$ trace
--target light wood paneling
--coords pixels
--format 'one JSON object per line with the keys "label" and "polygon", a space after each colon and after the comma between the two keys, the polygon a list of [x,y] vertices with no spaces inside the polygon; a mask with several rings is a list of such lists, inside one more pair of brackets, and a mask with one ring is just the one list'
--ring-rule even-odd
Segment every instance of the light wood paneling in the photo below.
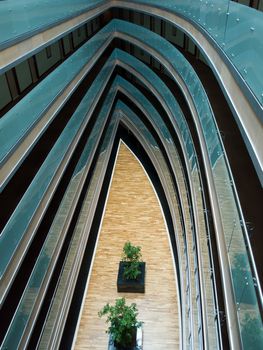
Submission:
{"label": "light wood paneling", "polygon": [[[113,303],[116,298],[123,296],[127,297],[127,303],[136,302],[139,310],[139,320],[144,321],[144,350],[177,349],[179,345],[180,334],[178,305],[175,272],[166,228],[160,207],[152,186],[139,162],[124,144],[121,144],[101,229],[92,271],[82,313],[75,345],[75,349],[107,349],[108,335],[104,333],[106,328],[105,319],[99,319],[97,314],[106,302]],[[117,293],[116,284],[118,265],[122,252],[122,247],[127,240],[142,247],[143,260],[146,261],[146,294],[135,294]]]}

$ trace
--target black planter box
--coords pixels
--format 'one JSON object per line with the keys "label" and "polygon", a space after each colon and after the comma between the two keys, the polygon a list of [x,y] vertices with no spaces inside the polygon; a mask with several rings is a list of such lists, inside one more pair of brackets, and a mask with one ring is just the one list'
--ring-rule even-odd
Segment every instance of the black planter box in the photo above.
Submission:
{"label": "black planter box", "polygon": [[117,290],[118,292],[139,293],[144,293],[145,291],[145,271],[146,263],[144,262],[140,262],[139,264],[139,268],[141,272],[141,273],[136,280],[127,280],[123,278],[124,267],[125,267],[126,262],[120,262],[119,265],[118,277],[117,282]]}
{"label": "black planter box", "polygon": [[[136,344],[131,348],[128,350],[142,350],[143,348],[143,332],[142,327],[138,327],[140,328],[137,328],[136,337]],[[118,350],[121,349],[115,346],[111,336],[110,334],[108,346],[108,350]]]}

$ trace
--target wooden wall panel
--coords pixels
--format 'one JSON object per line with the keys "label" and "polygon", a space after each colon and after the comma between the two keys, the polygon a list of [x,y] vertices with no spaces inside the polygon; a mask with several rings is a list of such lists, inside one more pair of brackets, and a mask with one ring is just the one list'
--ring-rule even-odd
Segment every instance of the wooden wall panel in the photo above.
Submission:
{"label": "wooden wall panel", "polygon": [[[106,302],[112,303],[118,297],[125,296],[128,303],[136,301],[139,311],[139,319],[145,322],[143,327],[144,331],[144,350],[179,349],[179,322],[178,305],[174,266],[166,228],[160,207],[152,186],[139,162],[123,143],[121,144],[100,234],[91,276],[88,287],[75,345],[75,349],[107,349],[108,336],[104,332],[106,328],[105,319],[99,319],[97,314]],[[116,284],[118,265],[122,252],[122,247],[128,239],[135,245],[141,245],[143,257],[146,262],[146,294],[133,294],[117,293]]]}

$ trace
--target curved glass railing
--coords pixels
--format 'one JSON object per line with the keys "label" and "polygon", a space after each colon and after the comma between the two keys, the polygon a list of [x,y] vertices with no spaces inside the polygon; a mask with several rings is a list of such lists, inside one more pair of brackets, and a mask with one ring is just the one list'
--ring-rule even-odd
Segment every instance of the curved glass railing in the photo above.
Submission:
{"label": "curved glass railing", "polygon": [[[65,89],[77,75],[94,57],[106,42],[110,34],[110,33],[104,30],[100,32],[100,34],[93,37],[84,45],[78,50],[68,59],[52,72],[7,113],[0,120],[0,138],[1,142],[0,155],[0,165],[9,156],[16,147],[30,131],[41,118],[44,114],[51,106],[56,99]],[[45,125],[45,128],[49,125]]]}
{"label": "curved glass railing", "polygon": [[[21,101],[24,107],[22,108],[20,118],[21,124],[18,130],[18,134],[12,133],[13,118],[16,118],[16,113],[12,110],[5,120],[8,123],[2,125],[4,135],[7,135],[5,140],[9,142],[10,147],[11,149],[15,147],[16,141],[23,137],[23,131],[33,127],[34,123],[41,115],[38,111],[41,110],[41,104],[38,106],[37,102],[39,98],[43,98],[42,88],[38,85],[34,90],[34,98],[37,111],[31,110],[32,113],[28,113],[27,97]],[[87,59],[93,56],[100,47],[105,39],[106,41],[113,29],[110,26],[102,30],[99,35],[99,39],[94,38],[74,55],[71,59],[66,61],[63,67],[59,67],[58,70],[61,74],[66,70],[71,70],[73,71],[70,76],[71,79],[74,73],[78,72],[85,62],[84,58],[86,54]],[[22,215],[22,220],[26,224],[33,213],[29,214],[27,210],[33,210],[33,206],[28,207],[28,198],[35,199],[32,195],[34,186],[34,181],[28,191],[14,213],[10,221],[2,233],[1,238],[4,241],[10,235],[6,233],[13,230],[12,229],[13,222],[20,222],[17,216]],[[21,225],[19,230],[16,231],[16,237],[13,241],[15,246],[9,245],[10,254],[5,251],[5,257],[9,256],[5,263],[5,258],[1,261],[6,267],[15,249],[15,247],[23,236],[22,232],[26,232],[26,226]],[[170,96],[169,94],[166,94],[167,103],[177,116],[177,119],[181,114],[179,108]],[[50,79],[45,80],[45,88],[52,91],[53,80],[51,78],[56,79],[59,74],[51,74]],[[182,129],[182,135],[185,135],[187,144],[187,148],[189,153],[189,157],[193,157],[193,149],[187,140],[187,133]],[[135,65],[136,60],[131,58],[131,56],[126,55],[126,63]],[[42,187],[42,193],[38,188],[38,201],[41,197],[41,193],[44,194],[46,187]],[[186,124],[181,116],[179,123],[183,129],[185,128]],[[50,95],[46,94],[45,97],[46,98],[45,103],[48,104],[50,100]],[[146,67],[148,70],[148,75],[154,77],[154,74],[151,75],[151,70]],[[18,213],[26,212],[28,216],[23,216],[23,215]],[[158,84],[158,82],[152,79],[152,84]],[[145,74],[141,68],[141,75]],[[168,141],[171,137],[166,135]],[[8,139],[9,133],[12,137]],[[41,169],[39,176],[42,176]],[[122,52],[123,60],[125,56]],[[71,67],[68,69],[67,63]],[[49,168],[50,172],[52,169],[50,166]],[[120,57],[121,59],[121,52],[119,52]],[[4,142],[7,147],[8,143]],[[63,81],[67,82],[67,78]]]}
{"label": "curved glass railing", "polygon": [[[47,256],[46,252],[48,248],[50,259],[54,248],[50,247],[50,242],[54,243],[55,237],[49,235],[43,248],[31,277],[11,326],[8,334],[5,340],[5,344],[8,344],[8,340],[14,342],[14,333],[16,334],[18,342],[23,330],[22,325],[26,326],[27,320],[30,316],[30,312],[33,308],[33,304],[28,305],[28,300],[32,300],[32,285],[35,289],[35,298],[37,298],[37,288],[41,287],[42,280],[40,277],[44,278],[50,260]],[[163,91],[164,99],[176,118],[179,119],[182,129],[182,133],[184,136],[186,146],[188,150],[189,159],[193,161],[193,154],[194,152],[191,137],[189,142],[190,133],[182,116],[179,108],[171,93],[168,92],[164,85],[151,70],[137,60],[123,52],[116,50],[113,55],[114,58],[136,67],[136,69],[140,71],[142,75],[147,76],[150,83],[159,85],[159,89]],[[164,140],[165,139],[169,145],[172,139],[160,116],[158,118],[157,113],[144,97],[133,91],[137,100],[141,102],[150,114],[152,118],[156,119],[155,123],[162,131]],[[135,88],[123,80],[119,78],[117,82],[127,89],[130,93]],[[190,307],[195,301],[195,297],[196,293],[193,293],[193,301],[188,303]],[[82,103],[87,102],[89,98],[85,97]],[[191,264],[192,271],[195,270],[196,266]],[[186,290],[188,290],[190,284],[186,282]],[[182,248],[185,253],[187,250],[186,246]],[[84,161],[81,157],[79,164],[80,164]],[[96,123],[101,123],[100,118]],[[92,140],[93,136],[93,132],[90,136]],[[86,152],[89,150],[86,147]]]}
{"label": "curved glass railing", "polygon": [[[262,31],[263,33],[263,13],[229,0],[212,0],[206,1],[202,0],[198,1],[184,0],[166,0],[161,2],[158,0],[133,0],[132,2],[149,5],[176,13],[192,22],[203,30],[226,55],[256,98],[259,104],[263,105],[263,93],[262,84],[263,68],[261,61],[263,54]],[[32,36],[36,32],[58,23],[68,18],[76,16],[80,13],[109,2],[101,0],[57,0],[56,2],[49,0],[39,2],[31,0],[0,1],[0,48],[10,45],[15,41],[28,36]]]}
{"label": "curved glass railing", "polygon": [[[207,97],[197,76],[185,59],[173,46],[157,35],[149,31],[128,23],[120,21],[113,21],[105,28],[103,33],[119,32],[125,34],[128,41],[134,38],[141,44],[143,50],[146,43],[146,51],[149,47],[155,52],[163,58],[164,62],[169,62],[171,66],[180,76],[188,87],[198,113],[209,156],[210,164],[213,172],[215,185],[220,208],[225,237],[231,269],[233,284],[237,306],[236,310],[238,316],[243,343],[248,339],[248,330],[251,324],[256,324],[259,330],[263,330],[255,291],[254,281],[249,262],[249,253],[246,248],[247,238],[245,224],[243,220],[238,201],[225,154]],[[57,155],[55,146],[46,161],[52,165],[48,172],[43,171],[39,181],[36,181],[35,185],[38,189],[37,197],[32,196],[36,200],[34,208],[29,208],[33,202],[23,198],[19,205],[21,219],[24,224],[19,227],[18,223],[20,219],[17,221],[13,219],[17,212],[16,210],[6,226],[13,225],[14,231],[17,236],[15,246],[17,245],[22,236],[27,224],[32,216],[39,200],[40,192],[44,193],[52,177],[51,173],[55,168],[59,161],[57,157],[63,157],[62,151],[58,149]],[[14,252],[14,242],[9,242],[10,236],[3,234],[0,240],[0,250],[3,246],[8,247],[9,243]],[[181,130],[190,158],[192,153],[191,144],[187,138],[187,133],[184,129],[184,123],[182,122]],[[5,258],[5,250],[1,254],[1,264],[7,265],[12,255],[9,251],[9,259]],[[108,34],[106,34],[101,37],[105,39]],[[46,163],[43,163],[43,169],[45,169]]]}
{"label": "curved glass railing", "polygon": [[[115,24],[115,30],[124,34],[124,38],[134,44],[139,45],[141,49],[153,49],[153,54],[158,53],[164,66],[166,61],[169,65],[168,69],[171,71],[171,65],[185,83],[193,101],[199,117],[200,124],[205,141],[207,149],[214,180],[224,233],[224,237],[228,252],[228,257],[235,296],[237,317],[240,324],[240,334],[244,342],[245,340],[243,329],[247,329],[247,324],[244,323],[244,318],[251,320],[250,323],[257,323],[259,329],[263,330],[259,307],[262,305],[257,302],[256,293],[259,287],[255,279],[256,269],[253,274],[248,260],[253,258],[251,251],[247,248],[249,241],[245,224],[243,220],[242,214],[237,195],[232,177],[217,126],[205,91],[197,75],[181,53],[180,53],[169,43],[159,36],[148,30],[143,29],[139,26],[122,21],[114,20]],[[234,273],[234,269],[239,268],[236,262],[237,257],[241,252],[246,262],[245,267],[240,270],[244,272],[246,279],[241,280],[237,280],[237,274]],[[243,292],[240,297],[240,288],[245,287],[245,291],[248,296],[245,300]],[[261,304],[263,298],[259,291],[258,296]],[[235,238],[231,240],[233,228],[235,233]],[[260,342],[263,341],[260,337]]]}
{"label": "curved glass railing", "polygon": [[263,89],[262,85],[263,67],[261,63],[261,58],[263,55],[263,44],[262,40],[263,24],[263,13],[229,0],[211,0],[207,1],[201,0],[197,1],[185,0],[173,0],[161,2],[157,0],[134,0],[132,2],[149,4],[149,5],[176,13],[195,24],[203,30],[225,54],[229,60],[233,65],[261,105],[263,105]]}
{"label": "curved glass railing", "polygon": [[[187,227],[185,234],[176,226],[177,247],[179,251],[180,259],[180,272],[183,292],[182,297],[184,301],[182,308],[184,316],[184,324],[185,344],[186,348],[193,347],[198,348],[203,341],[198,329],[202,323],[198,309],[194,306],[200,297],[199,282],[195,280],[197,276],[196,270],[198,265],[195,257],[197,253],[195,246],[195,239],[191,237],[191,231]],[[176,199],[176,192],[170,174],[159,147],[141,120],[122,102],[118,101],[116,108],[129,117],[130,121],[135,124],[140,132],[151,145],[156,161],[161,164],[155,167],[159,169],[163,174],[167,188],[169,194],[173,194],[170,199],[174,210],[178,206],[180,201],[187,198],[186,193],[182,194],[181,200]],[[202,266],[205,282],[206,298],[205,302],[206,314],[209,323],[208,345],[214,349],[218,348],[219,346],[215,328],[215,308],[211,297],[212,293],[211,275],[210,264],[206,265],[207,261],[203,262]],[[192,174],[194,185],[194,191],[196,191],[196,196],[195,200],[198,202],[198,197],[197,193],[200,193],[200,186],[199,175],[196,168]],[[198,238],[202,246],[201,251],[205,260],[207,256],[207,236],[201,234]],[[180,188],[184,186],[183,173],[177,173],[177,182]],[[175,212],[176,223],[181,222],[180,214]],[[191,317],[189,311],[191,308],[195,318],[190,322]],[[181,167],[180,160],[177,164],[175,156],[172,162],[175,162],[177,167]],[[194,286],[197,285],[197,294],[194,293]],[[202,209],[199,218],[204,215]],[[191,271],[191,282],[189,278],[190,269]],[[206,230],[203,226],[203,234]],[[194,254],[188,253],[193,251]],[[152,112],[148,114],[152,116]],[[192,255],[191,260],[189,255]],[[173,151],[173,156],[175,155]]]}
{"label": "curved glass railing", "polygon": [[[113,137],[111,135],[114,128],[114,124],[118,122],[119,119],[123,119],[119,115],[119,110],[129,116],[130,120],[137,125],[140,130],[146,137],[147,141],[154,149],[155,153],[160,152],[154,139],[145,126],[135,114],[119,100],[116,104],[115,111],[111,120],[104,139],[97,164],[95,169],[93,178],[90,186],[79,217],[74,234],[74,246],[72,243],[68,256],[68,260],[70,260],[68,267],[62,271],[63,276],[56,293],[55,300],[50,310],[47,321],[40,343],[40,349],[45,349],[51,338],[51,331],[54,327],[54,320],[56,316],[60,312],[59,308],[63,302],[63,294],[66,289],[67,283],[70,278],[69,274],[72,262],[76,260],[77,250],[78,244],[80,244],[81,236],[83,233],[83,222],[86,222],[92,197],[94,196],[94,192],[97,186],[98,178],[101,171],[96,168],[102,168],[102,163],[100,159],[101,158],[105,159],[105,152],[109,147],[109,139]],[[117,88],[117,80],[114,88],[112,85],[112,89]],[[162,157],[161,153],[159,156]]]}
{"label": "curved glass railing", "polygon": [[[43,291],[41,293],[45,279],[49,279],[50,269],[56,260],[58,253],[58,247],[61,247],[65,237],[64,228],[80,183],[87,172],[90,166],[94,153],[98,144],[113,101],[114,95],[112,91],[108,96],[104,103],[102,108],[89,136],[78,162],[75,168],[54,220],[38,257],[31,275],[19,304],[2,345],[3,349],[17,348],[20,342],[24,332],[30,321],[32,322],[32,317],[37,317],[33,313],[35,305],[39,298],[44,298]],[[82,102],[83,107],[75,113],[86,116],[87,101],[88,103],[90,96],[86,96]],[[63,148],[63,143],[59,148]]]}
{"label": "curved glass railing", "polygon": [[[70,296],[74,290],[76,281],[75,277],[82,261],[84,252],[80,252],[80,246],[85,247],[89,236],[87,233],[90,227],[85,226],[89,217],[92,222],[92,211],[94,208],[94,198],[99,195],[99,191],[98,184],[104,176],[107,166],[114,136],[116,118],[113,116],[105,133],[103,141],[98,153],[98,157],[95,168],[92,174],[91,178],[82,206],[73,234],[71,242],[69,246],[63,269],[60,276],[54,297],[46,317],[44,326],[38,346],[39,350],[44,350],[52,348],[56,348],[56,340],[59,345],[59,343],[53,333],[56,332],[59,327],[63,328],[59,322],[65,322],[66,316],[61,319],[61,315],[65,312],[65,302],[69,308],[71,301]],[[62,335],[60,331],[57,337]],[[52,342],[53,347],[50,346]]]}
{"label": "curved glass railing", "polygon": [[[187,339],[190,334],[192,341],[197,340],[194,336],[198,330],[198,326],[202,327],[201,324],[197,326],[197,315],[200,311],[200,307],[196,300],[197,290],[199,290],[199,280],[196,281],[194,272],[196,268],[193,255],[187,253],[192,250],[193,244],[189,213],[186,208],[189,203],[187,203],[187,196],[184,187],[184,179],[181,170],[180,162],[178,162],[178,156],[169,131],[167,127],[159,114],[146,97],[142,94],[132,85],[121,78],[118,78],[118,82],[127,96],[131,96],[137,104],[140,109],[146,114],[156,130],[159,131],[159,136],[166,148],[167,152],[171,157],[171,163],[174,169],[175,174],[180,192],[180,199],[173,195],[170,197],[174,208],[179,205],[182,209],[183,214],[183,218],[180,218],[184,223],[185,228],[181,234],[177,231],[178,247],[181,251],[179,264],[181,265],[182,277],[186,284],[182,284],[185,292],[187,284],[189,288],[189,292],[186,297],[189,308],[187,308],[183,304],[184,314],[183,316],[189,324],[185,329],[188,330]],[[167,192],[167,197],[175,192],[169,172],[166,171],[166,181],[170,186],[169,195]],[[141,124],[142,131],[146,129],[142,122],[137,121],[136,123],[140,125]],[[155,141],[155,146],[159,153],[160,151]],[[159,93],[163,93],[161,84]],[[134,117],[133,122],[139,118]],[[186,241],[182,240],[185,235]],[[184,266],[186,270],[182,270]],[[184,260],[184,263],[180,260]]]}
{"label": "curved glass railing", "polygon": [[0,49],[12,45],[12,43],[31,36],[40,31],[72,17],[74,17],[83,12],[107,2],[104,0],[76,0],[78,1],[70,0],[58,0],[54,1],[46,0],[41,2],[33,0],[24,0],[22,1],[16,0],[10,1],[0,1]]}
{"label": "curved glass railing", "polygon": [[[184,333],[187,338],[193,331],[191,324],[191,313],[188,312],[188,308],[191,304],[191,294],[186,292],[188,285],[188,290],[191,283],[190,281],[188,248],[189,242],[187,243],[184,237],[186,237],[183,225],[183,219],[179,207],[181,207],[181,198],[179,198],[176,190],[168,167],[158,143],[142,120],[122,101],[118,101],[116,105],[116,111],[119,111],[122,120],[123,116],[129,120],[137,129],[150,148],[150,153],[153,154],[149,156],[155,167],[160,178],[165,191],[166,192],[168,201],[171,205],[172,216],[175,218],[174,223],[175,236],[177,243],[177,248],[179,263],[179,276],[177,276],[179,287],[181,291],[180,295],[182,314],[182,322],[184,325]],[[181,179],[182,175],[177,174],[177,179]],[[151,118],[150,114],[146,114],[147,118]],[[140,105],[144,108],[141,104],[144,101],[140,101]]]}
{"label": "curved glass railing", "polygon": [[[178,126],[177,134],[182,138],[186,152],[185,153],[194,177],[198,167],[194,148],[190,133],[188,126],[174,97],[161,80],[155,75],[151,69],[144,65],[138,60],[124,52],[119,50],[114,50],[117,54],[116,58],[118,59],[120,66],[124,61],[127,66],[128,71],[132,71],[134,69],[142,75],[148,82],[153,92],[157,86],[162,96],[162,104],[172,114],[172,123]],[[209,266],[205,266],[205,271],[204,273],[206,282],[205,286],[206,292],[211,291],[211,284]],[[207,311],[213,318],[215,314],[215,309],[211,303],[207,307]],[[202,244],[203,259],[208,260],[207,256],[208,254],[207,250]],[[195,193],[198,193],[200,189],[200,182],[197,181],[195,189]],[[171,137],[171,135],[166,132],[164,136],[168,144]],[[146,109],[153,118],[155,112],[150,110],[150,106]],[[155,123],[160,127],[164,124],[161,120]],[[177,157],[171,149],[170,152],[173,155],[174,161]],[[213,330],[208,333],[213,339]],[[206,242],[207,238],[205,234],[203,238]],[[213,325],[210,321],[210,326]],[[193,263],[194,269],[196,267]],[[140,100],[137,96],[138,101]]]}
{"label": "curved glass railing", "polygon": [[10,218],[3,230],[0,237],[0,253],[1,257],[0,264],[0,277],[4,275],[10,262],[25,234],[36,211],[59,167],[70,146],[80,129],[82,130],[86,122],[87,115],[90,111],[95,106],[101,91],[102,91],[107,80],[111,73],[113,62],[109,61],[100,72],[97,76],[88,92],[85,96],[61,134],[44,162],[27,190]]}
{"label": "curved glass railing", "polygon": [[[177,245],[182,249],[181,257],[185,257],[188,262],[184,265],[189,267],[184,271],[191,276],[191,282],[185,283],[184,288],[188,291],[185,295],[191,296],[191,301],[189,304],[189,308],[194,315],[195,326],[192,326],[192,336],[198,344],[198,336],[194,337],[193,334],[198,333],[198,329],[202,329],[202,322],[200,318],[201,313],[200,308],[200,282],[198,272],[198,264],[195,256],[199,254],[203,256],[202,273],[201,273],[206,295],[203,300],[207,312],[206,316],[210,321],[215,319],[216,307],[213,301],[212,292],[212,283],[210,274],[211,268],[207,244],[207,237],[204,225],[197,239],[193,233],[192,228],[186,224],[191,222],[194,226],[193,220],[184,210],[184,222],[186,226],[185,233],[180,236],[181,243]],[[195,196],[195,201],[198,201],[198,194],[200,191],[200,184],[195,152],[191,137],[190,132],[178,105],[171,92],[167,89],[165,85],[149,68],[133,57],[119,50],[115,50],[119,64],[120,66],[124,62],[129,65],[127,68],[130,73],[134,69],[142,74],[142,77],[147,80],[152,91],[155,91],[154,87],[158,87],[157,99],[162,99],[162,104],[165,109],[170,109],[173,118],[172,121],[174,125],[178,123],[180,125],[178,135],[184,134],[183,144],[184,152],[187,163],[194,165],[191,169]],[[181,167],[180,161],[178,164],[178,155],[175,149],[170,133],[162,119],[153,107],[147,101],[144,96],[140,94],[130,85],[126,82],[122,82],[122,87],[126,86],[126,93],[132,92],[132,97],[136,99],[141,105],[145,112],[154,123],[157,130],[160,129],[164,141],[171,157],[171,164],[173,164],[175,174],[179,185],[181,202],[188,197],[184,189],[184,182],[183,173],[179,170]],[[209,330],[209,342],[210,346],[217,347],[217,338],[214,322],[207,322]],[[187,202],[181,204],[182,208],[189,205]],[[199,213],[199,223],[204,213]],[[197,252],[197,241],[201,249]],[[189,251],[194,251],[194,254],[188,254]],[[182,239],[185,235],[186,240]],[[174,202],[174,206],[178,205]]]}

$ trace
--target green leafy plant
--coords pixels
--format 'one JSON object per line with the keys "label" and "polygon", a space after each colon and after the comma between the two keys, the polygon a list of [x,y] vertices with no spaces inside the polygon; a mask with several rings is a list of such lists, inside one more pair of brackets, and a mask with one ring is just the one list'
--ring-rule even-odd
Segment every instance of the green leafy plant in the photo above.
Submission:
{"label": "green leafy plant", "polygon": [[125,298],[115,299],[115,305],[112,306],[107,303],[98,314],[100,318],[101,317],[107,314],[107,318],[106,322],[110,324],[108,329],[106,332],[110,334],[112,339],[117,347],[128,348],[132,346],[134,340],[136,343],[136,329],[142,325],[142,322],[138,322],[137,319],[138,311],[135,303],[132,303],[130,306],[126,305],[126,301]]}
{"label": "green leafy plant", "polygon": [[132,280],[136,280],[141,273],[139,267],[141,260],[142,256],[141,251],[141,247],[139,246],[133,246],[130,242],[126,242],[123,248],[123,254],[122,261],[126,263],[124,267],[124,271],[123,275],[125,279],[129,280],[130,279]]}

